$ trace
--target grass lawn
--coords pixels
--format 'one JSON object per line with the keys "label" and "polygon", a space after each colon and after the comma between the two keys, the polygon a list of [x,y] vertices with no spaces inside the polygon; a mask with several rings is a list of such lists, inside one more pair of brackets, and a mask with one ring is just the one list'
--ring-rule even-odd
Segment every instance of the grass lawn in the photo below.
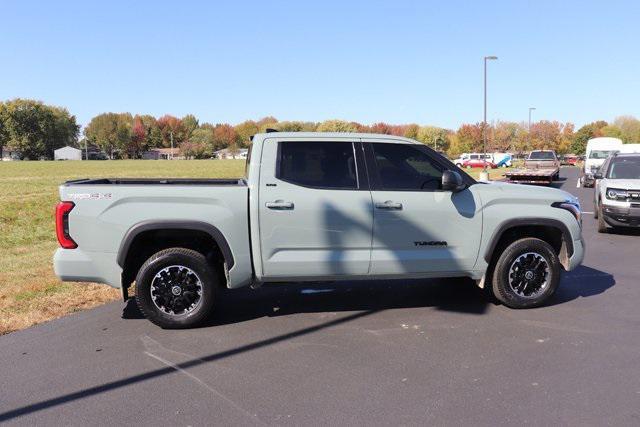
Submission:
{"label": "grass lawn", "polygon": [[237,177],[244,175],[244,160],[224,160],[156,161],[124,160],[122,161],[0,162],[0,278],[0,334],[11,332],[76,311],[96,306],[102,303],[120,298],[120,291],[104,285],[92,284],[62,283],[53,274],[52,255],[58,245],[55,237],[54,208],[58,200],[58,185],[67,180],[90,177],[191,177],[214,178]]}
{"label": "grass lawn", "polygon": [[[52,256],[58,245],[55,237],[54,206],[59,201],[57,186],[67,180],[89,177],[189,177],[218,178],[243,176],[244,170],[244,160],[157,161],[124,160],[120,161],[12,162],[0,162],[0,247],[2,255],[0,259],[0,334],[17,330],[76,311],[92,307],[120,297],[120,291],[104,285],[92,284],[62,283],[53,275]],[[504,169],[490,170],[491,179],[498,179],[503,175]],[[468,173],[477,178],[482,169],[470,169]]]}

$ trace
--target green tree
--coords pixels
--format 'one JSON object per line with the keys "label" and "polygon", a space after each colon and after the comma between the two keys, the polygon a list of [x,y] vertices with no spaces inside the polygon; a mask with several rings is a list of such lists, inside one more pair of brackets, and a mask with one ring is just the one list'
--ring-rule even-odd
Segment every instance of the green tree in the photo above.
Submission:
{"label": "green tree", "polygon": [[103,113],[93,118],[89,124],[85,127],[84,132],[85,136],[90,143],[97,146],[109,155],[113,159],[116,153],[127,156],[131,156],[130,145],[133,139],[133,116],[129,113]]}
{"label": "green tree", "polygon": [[571,144],[571,152],[578,154],[585,153],[587,141],[592,138],[603,136],[602,129],[609,124],[605,121],[597,121],[585,125],[580,128],[574,135],[573,140]]}
{"label": "green tree", "polygon": [[180,147],[184,153],[185,149],[191,149],[195,158],[208,158],[212,156],[212,150],[214,146],[214,133],[212,128],[199,128],[194,130],[188,142],[188,143],[192,144],[185,147],[185,143]]}
{"label": "green tree", "polygon": [[354,133],[359,131],[358,127],[356,123],[339,120],[329,120],[322,122],[318,125],[316,130],[319,132],[343,132]]}
{"label": "green tree", "polygon": [[632,116],[622,116],[615,119],[614,124],[620,131],[620,138],[626,143],[640,143],[640,120],[639,120]]}
{"label": "green tree", "polygon": [[426,145],[430,147],[439,151],[446,151],[449,147],[448,131],[445,129],[433,126],[421,126],[418,130],[416,139]]}
{"label": "green tree", "polygon": [[47,105],[39,101],[22,99],[15,99],[0,104],[0,148],[7,146],[20,152],[24,158],[35,159],[43,157],[48,158],[53,158],[53,150],[66,145],[76,145],[79,131],[79,127],[76,123],[75,116],[70,115],[66,109]]}
{"label": "green tree", "polygon": [[185,132],[185,139],[189,139],[193,131],[198,128],[199,124],[199,122],[197,118],[193,115],[192,114],[188,114],[181,119],[181,122]]}
{"label": "green tree", "polygon": [[315,131],[317,124],[314,122],[290,121],[283,121],[274,124],[273,127],[279,131],[286,132],[310,132]]}

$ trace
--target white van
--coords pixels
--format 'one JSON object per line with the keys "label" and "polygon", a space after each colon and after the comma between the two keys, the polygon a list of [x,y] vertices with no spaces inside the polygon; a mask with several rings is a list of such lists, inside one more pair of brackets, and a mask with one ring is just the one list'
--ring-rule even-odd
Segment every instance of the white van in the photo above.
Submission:
{"label": "white van", "polygon": [[620,153],[629,154],[636,154],[640,153],[640,144],[635,143],[637,144],[625,144],[621,147],[619,151]]}
{"label": "white van", "polygon": [[612,153],[620,151],[623,145],[622,139],[608,137],[599,137],[590,139],[587,143],[584,165],[583,174],[581,178],[581,183],[583,187],[593,187],[595,182],[594,175],[600,168],[604,162]]}

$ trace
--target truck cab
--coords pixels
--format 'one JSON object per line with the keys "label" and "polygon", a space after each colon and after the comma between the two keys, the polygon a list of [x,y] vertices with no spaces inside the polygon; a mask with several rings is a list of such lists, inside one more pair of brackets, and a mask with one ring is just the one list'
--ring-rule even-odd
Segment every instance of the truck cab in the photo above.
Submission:
{"label": "truck cab", "polygon": [[430,148],[414,140],[387,135],[335,133],[295,133],[275,132],[255,135],[248,157],[245,178],[222,180],[89,179],[65,183],[60,188],[61,202],[56,215],[58,238],[62,246],[54,256],[55,271],[62,280],[103,282],[122,289],[124,299],[135,281],[136,302],[147,319],[166,328],[190,327],[202,321],[210,312],[219,287],[235,288],[273,283],[450,277],[470,277],[510,308],[523,308],[541,305],[556,291],[560,278],[560,269],[571,270],[580,264],[584,252],[578,199],[561,190],[500,184],[480,184]]}

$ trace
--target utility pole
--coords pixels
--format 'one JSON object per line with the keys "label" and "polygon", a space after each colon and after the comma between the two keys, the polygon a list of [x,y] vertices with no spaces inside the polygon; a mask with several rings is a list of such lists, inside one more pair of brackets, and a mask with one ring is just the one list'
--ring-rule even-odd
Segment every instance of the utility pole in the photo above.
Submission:
{"label": "utility pole", "polygon": [[173,160],[173,133],[174,132],[170,131],[170,139],[171,149],[169,157],[170,160]]}
{"label": "utility pole", "polygon": [[532,111],[537,109],[535,108],[537,107],[529,107],[528,129],[528,148],[531,148],[531,119]]}
{"label": "utility pole", "polygon": [[[484,105],[483,126],[482,130],[483,146],[483,159],[484,165],[483,172],[487,175],[486,150],[486,143],[487,135],[486,137],[487,117],[487,60],[496,60],[499,58],[496,56],[485,56],[484,59]],[[485,176],[488,178],[488,175]]]}
{"label": "utility pole", "polygon": [[85,160],[89,160],[88,156],[87,139],[87,138],[84,139],[85,145]]}

